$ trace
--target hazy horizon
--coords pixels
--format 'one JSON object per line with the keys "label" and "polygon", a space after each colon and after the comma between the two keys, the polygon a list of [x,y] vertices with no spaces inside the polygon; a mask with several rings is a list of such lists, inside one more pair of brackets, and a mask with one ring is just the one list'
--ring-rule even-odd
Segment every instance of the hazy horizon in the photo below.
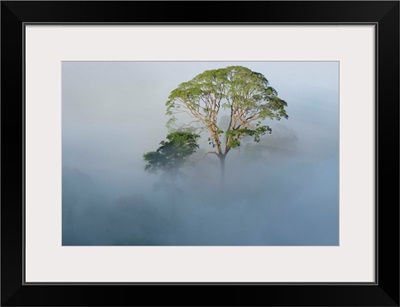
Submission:
{"label": "hazy horizon", "polygon": [[[339,245],[339,62],[62,62],[62,107],[63,245]],[[205,152],[210,149],[206,137],[199,140],[200,147],[183,170],[186,178],[177,182],[178,192],[174,197],[160,182],[160,175],[145,173],[143,153],[155,150],[168,133],[165,103],[171,91],[181,83],[189,80],[205,70],[225,67],[232,65],[241,65],[263,74],[288,104],[286,111],[290,118],[277,121],[265,121],[272,129],[272,134],[263,136],[259,144],[248,140],[228,154],[226,161],[226,184],[221,192],[219,161],[215,156],[204,156]]]}

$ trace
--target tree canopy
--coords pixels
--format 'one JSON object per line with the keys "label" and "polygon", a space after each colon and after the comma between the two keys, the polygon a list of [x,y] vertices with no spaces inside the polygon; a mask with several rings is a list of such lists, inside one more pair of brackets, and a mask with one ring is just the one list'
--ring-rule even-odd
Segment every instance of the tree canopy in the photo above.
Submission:
{"label": "tree canopy", "polygon": [[[227,66],[229,67],[205,71],[189,81],[181,83],[178,87],[171,92],[166,103],[167,109],[166,114],[171,116],[170,123],[177,121],[176,114],[185,113],[191,117],[190,127],[194,125],[209,132],[209,143],[215,149],[209,153],[217,154],[221,162],[222,173],[224,170],[224,161],[226,156],[231,149],[240,146],[241,139],[245,136],[252,136],[257,143],[261,136],[272,131],[270,127],[264,124],[262,120],[269,119],[279,120],[283,118],[289,118],[284,108],[288,105],[284,100],[280,99],[276,90],[270,86],[268,81],[263,74],[251,70],[242,66]],[[222,130],[218,123],[218,118],[222,116],[222,112],[230,118],[227,127]]]}

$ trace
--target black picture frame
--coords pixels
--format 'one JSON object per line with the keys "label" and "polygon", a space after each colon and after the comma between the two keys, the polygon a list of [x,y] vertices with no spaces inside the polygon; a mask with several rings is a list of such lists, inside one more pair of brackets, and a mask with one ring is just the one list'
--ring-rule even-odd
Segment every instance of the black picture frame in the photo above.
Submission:
{"label": "black picture frame", "polygon": [[[1,194],[1,305],[6,306],[156,306],[173,305],[199,306],[203,305],[234,306],[399,306],[399,1],[318,1],[194,2],[76,1],[2,1],[1,6]],[[376,182],[376,283],[356,283],[287,284],[239,283],[135,284],[25,284],[23,273],[24,265],[23,216],[24,195],[24,24],[33,23],[84,23],[99,24],[103,23],[214,24],[352,24],[372,24],[376,26]]]}

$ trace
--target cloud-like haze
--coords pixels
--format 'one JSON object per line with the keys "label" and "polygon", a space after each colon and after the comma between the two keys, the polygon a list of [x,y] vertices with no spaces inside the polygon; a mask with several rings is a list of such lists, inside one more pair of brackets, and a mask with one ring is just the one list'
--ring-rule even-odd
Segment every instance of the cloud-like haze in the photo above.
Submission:
{"label": "cloud-like haze", "polygon": [[[339,241],[339,204],[339,119],[338,62],[62,62],[62,75],[63,245],[337,245]],[[203,157],[209,143],[203,137],[199,142],[200,148],[183,170],[186,178],[176,182],[177,188],[173,192],[160,182],[160,176],[144,172],[143,154],[156,149],[167,134],[165,106],[169,93],[181,83],[189,80],[205,70],[225,67],[231,65],[241,65],[263,74],[287,103],[288,120],[266,122],[272,129],[272,134],[264,136],[259,143],[247,141],[229,153],[226,160],[226,185],[221,192],[219,162],[215,156]]]}

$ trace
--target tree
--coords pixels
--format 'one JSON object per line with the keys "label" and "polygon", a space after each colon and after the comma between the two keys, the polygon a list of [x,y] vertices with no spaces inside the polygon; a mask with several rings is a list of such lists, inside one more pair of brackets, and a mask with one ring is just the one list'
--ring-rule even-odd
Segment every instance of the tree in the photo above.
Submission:
{"label": "tree", "polygon": [[161,171],[169,178],[173,180],[182,175],[180,170],[188,156],[194,153],[198,147],[197,140],[200,136],[190,131],[176,131],[167,135],[167,141],[161,141],[160,146],[156,151],[148,152],[142,156],[147,163],[145,167],[146,172],[157,173]]}
{"label": "tree", "polygon": [[[241,139],[246,136],[251,136],[255,142],[259,141],[261,136],[272,131],[270,127],[263,124],[262,120],[288,118],[285,109],[287,103],[278,97],[277,91],[269,85],[268,81],[261,73],[255,72],[243,66],[231,66],[224,68],[205,71],[187,82],[182,83],[171,92],[166,103],[167,109],[166,115],[171,116],[170,123],[176,122],[176,114],[183,113],[188,114],[192,120],[189,125],[197,124],[199,128],[208,132],[209,136],[208,141],[215,150],[209,152],[219,157],[221,168],[221,180],[223,184],[225,173],[225,158],[231,149],[240,146]],[[224,111],[230,119],[223,131],[218,124],[218,118]]]}

